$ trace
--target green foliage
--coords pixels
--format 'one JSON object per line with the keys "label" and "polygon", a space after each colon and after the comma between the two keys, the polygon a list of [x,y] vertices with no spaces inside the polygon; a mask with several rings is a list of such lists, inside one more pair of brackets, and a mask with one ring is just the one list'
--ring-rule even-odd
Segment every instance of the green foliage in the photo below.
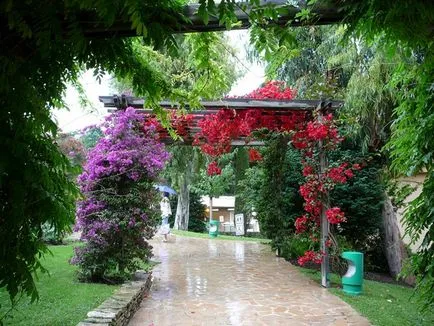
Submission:
{"label": "green foliage", "polygon": [[311,241],[310,241],[304,237],[302,237],[295,235],[291,235],[286,237],[282,240],[279,248],[280,252],[280,256],[288,260],[297,260],[298,258],[303,256],[306,251],[310,250],[311,245]]}
{"label": "green foliage", "polygon": [[225,165],[224,166],[220,175],[208,175],[206,169],[201,169],[197,180],[194,185],[192,185],[191,189],[201,195],[206,195],[210,197],[218,197],[222,195],[226,194],[230,191],[233,186],[233,182],[234,172],[232,165],[228,164],[232,159],[233,154],[225,154],[221,159],[221,165]]}
{"label": "green foliage", "polygon": [[48,244],[54,245],[58,245],[62,244],[65,237],[68,233],[65,231],[58,232],[60,231],[58,231],[52,226],[47,223],[46,223],[42,225],[42,233],[43,231],[42,237],[43,241]]}
{"label": "green foliage", "polygon": [[[338,255],[344,249],[349,249],[363,252],[365,255],[365,268],[370,271],[388,272],[388,268],[384,254],[383,235],[383,223],[382,212],[384,197],[384,190],[380,176],[382,166],[382,162],[378,158],[375,160],[370,160],[361,170],[356,172],[354,177],[344,184],[337,185],[330,195],[331,206],[336,206],[341,207],[347,217],[347,223],[341,223],[337,229],[333,230],[334,234],[341,236],[350,248],[339,248]],[[331,160],[340,158],[353,163],[360,162],[368,158],[357,148],[346,146],[343,143],[343,148],[335,153],[337,157],[330,157]],[[342,247],[339,241],[337,246]]]}
{"label": "green foliage", "polygon": [[103,137],[103,133],[99,127],[95,126],[91,127],[89,127],[81,133],[79,139],[87,151],[91,150],[97,143],[100,138]]}
{"label": "green foliage", "polygon": [[302,182],[300,157],[297,151],[288,150],[288,139],[282,135],[275,135],[267,141],[267,145],[263,154],[263,160],[260,164],[260,167],[253,167],[247,172],[246,180],[241,183],[242,189],[242,195],[249,209],[255,207],[260,225],[261,233],[272,240],[272,247],[281,247],[286,237],[294,233],[294,224],[295,218],[301,215],[303,211],[303,201],[298,191],[300,183]]}
{"label": "green foliage", "polygon": [[207,227],[205,221],[204,223],[204,218],[206,214],[205,211],[206,206],[200,202],[200,195],[192,191],[190,194],[190,206],[189,208],[190,214],[189,218],[188,231],[197,232],[206,232]]}
{"label": "green foliage", "polygon": [[[200,98],[215,98],[220,97],[228,93],[232,84],[241,75],[238,70],[234,61],[235,50],[229,45],[228,39],[223,33],[203,33],[199,34],[192,34],[184,36],[177,36],[178,47],[176,53],[167,48],[163,48],[158,51],[152,47],[137,43],[136,47],[142,57],[167,80],[172,88],[189,92],[190,97]],[[126,78],[118,78],[113,85],[116,90],[122,93],[137,93],[130,77]]]}
{"label": "green foliage", "polygon": [[74,201],[78,194],[74,184],[65,176],[70,163],[59,151],[55,143],[57,128],[50,116],[50,109],[63,105],[62,98],[68,82],[76,82],[81,68],[94,69],[96,79],[105,71],[130,79],[135,86],[138,95],[147,95],[148,103],[151,108],[161,98],[185,100],[185,93],[171,89],[169,82],[137,52],[134,39],[121,39],[89,38],[84,35],[85,28],[80,23],[86,17],[97,20],[101,28],[110,27],[119,16],[128,21],[144,36],[143,41],[147,44],[170,47],[175,42],[171,35],[174,20],[180,17],[182,3],[175,0],[151,1],[132,1],[98,2],[83,0],[72,1],[45,2],[31,1],[7,1],[0,4],[0,28],[2,36],[0,40],[0,107],[0,142],[3,154],[0,159],[0,199],[3,204],[1,210],[0,253],[0,287],[6,287],[13,300],[21,290],[35,299],[37,295],[32,273],[42,269],[40,258],[47,250],[41,239],[43,223],[49,223],[59,232],[69,229],[74,217]]}

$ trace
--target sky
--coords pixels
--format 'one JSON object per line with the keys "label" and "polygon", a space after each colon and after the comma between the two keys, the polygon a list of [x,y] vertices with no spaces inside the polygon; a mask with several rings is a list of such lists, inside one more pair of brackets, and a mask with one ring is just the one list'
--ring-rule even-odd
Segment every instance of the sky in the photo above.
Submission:
{"label": "sky", "polygon": [[[63,132],[70,132],[81,129],[89,125],[98,124],[107,113],[107,111],[99,101],[98,97],[104,95],[113,95],[113,91],[110,86],[111,76],[105,75],[99,83],[91,71],[87,71],[81,76],[80,81],[85,91],[85,96],[91,104],[85,107],[80,104],[79,93],[73,86],[69,86],[66,91],[64,100],[68,109],[57,110],[53,112],[54,119],[56,120],[58,125]],[[241,68],[244,67],[245,75],[237,81],[230,91],[229,95],[244,95],[259,87],[264,80],[264,67],[261,65],[249,63],[246,58],[246,52],[245,48],[248,43],[248,30],[242,30],[240,31],[233,31],[227,32],[231,44],[237,51],[236,61],[238,61]]]}

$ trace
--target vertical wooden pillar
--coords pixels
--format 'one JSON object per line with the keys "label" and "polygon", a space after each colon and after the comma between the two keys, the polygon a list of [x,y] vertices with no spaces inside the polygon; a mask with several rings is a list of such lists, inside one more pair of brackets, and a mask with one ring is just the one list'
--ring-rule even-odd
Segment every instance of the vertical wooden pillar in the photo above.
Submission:
{"label": "vertical wooden pillar", "polygon": [[[330,286],[329,273],[329,255],[328,248],[326,244],[329,237],[329,233],[330,227],[329,222],[326,216],[326,211],[328,207],[328,194],[324,194],[321,200],[322,203],[320,221],[320,233],[321,231],[320,248],[321,252],[324,254],[321,265],[321,285],[327,288]],[[320,171],[319,169],[320,179],[323,174],[327,166],[327,160],[326,155],[323,148],[323,140],[318,142],[319,149]],[[322,123],[323,115],[321,104],[318,110],[318,121]]]}

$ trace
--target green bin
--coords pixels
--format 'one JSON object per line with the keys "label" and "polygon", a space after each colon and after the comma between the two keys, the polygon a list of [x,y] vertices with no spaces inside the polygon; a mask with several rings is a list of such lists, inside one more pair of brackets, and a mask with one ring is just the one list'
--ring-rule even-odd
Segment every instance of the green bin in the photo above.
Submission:
{"label": "green bin", "polygon": [[359,295],[362,293],[363,279],[364,272],[363,271],[363,253],[359,252],[343,252],[342,257],[347,260],[348,264],[348,269],[346,273],[342,278],[343,291],[348,294],[353,295]]}
{"label": "green bin", "polygon": [[214,238],[218,236],[219,223],[221,223],[217,220],[211,220],[209,223],[209,236]]}

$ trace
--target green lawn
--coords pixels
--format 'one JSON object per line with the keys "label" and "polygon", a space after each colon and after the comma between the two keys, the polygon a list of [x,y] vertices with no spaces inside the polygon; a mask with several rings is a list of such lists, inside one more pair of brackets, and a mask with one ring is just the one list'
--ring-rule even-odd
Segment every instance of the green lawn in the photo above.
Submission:
{"label": "green lawn", "polygon": [[[243,241],[262,242],[269,242],[269,240],[267,239],[249,237],[237,236],[222,235],[218,235],[218,237],[212,239],[221,240],[234,240]],[[201,238],[211,239],[207,232],[205,233],[200,233],[187,231],[177,230],[172,229],[171,232],[172,233],[176,235],[188,237]]]}
{"label": "green lawn", "polygon": [[[414,298],[412,298],[413,290],[412,288],[366,280],[364,281],[363,294],[359,296],[350,296],[343,293],[341,289],[335,287],[341,284],[340,278],[336,275],[331,275],[332,287],[330,291],[341,298],[350,305],[362,315],[369,319],[371,323],[377,326],[385,326],[396,325],[403,326],[434,325],[434,312],[431,312],[424,316],[419,313]],[[316,281],[320,282],[320,272],[301,268],[300,269],[303,273]]]}
{"label": "green lawn", "polygon": [[[100,284],[80,283],[76,280],[74,272],[77,268],[67,263],[73,253],[73,245],[67,245],[63,246],[50,246],[53,256],[47,255],[42,265],[49,270],[51,276],[45,275],[39,275],[39,280],[36,285],[39,291],[40,300],[30,305],[29,300],[23,298],[17,306],[17,310],[12,312],[12,319],[7,319],[4,321],[6,325],[31,325],[33,326],[42,325],[58,326],[75,325],[86,317],[87,312],[96,307],[112,294],[119,287]],[[4,313],[6,308],[10,307],[8,294],[2,289],[0,292],[1,317]]]}

